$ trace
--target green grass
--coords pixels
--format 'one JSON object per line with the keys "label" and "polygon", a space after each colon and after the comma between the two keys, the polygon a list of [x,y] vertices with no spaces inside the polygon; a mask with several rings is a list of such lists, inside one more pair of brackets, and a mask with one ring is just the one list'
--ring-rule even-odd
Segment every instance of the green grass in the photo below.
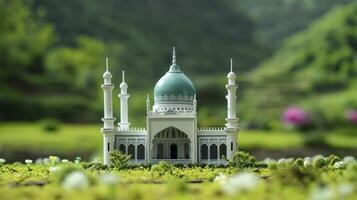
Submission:
{"label": "green grass", "polygon": [[100,125],[74,125],[70,124],[60,125],[58,131],[54,132],[46,132],[43,128],[41,124],[37,123],[0,123],[0,146],[8,151],[15,151],[19,150],[28,151],[36,151],[52,153],[57,153],[59,152],[64,153],[79,152],[92,152],[98,149],[102,141],[102,136],[100,132]]}
{"label": "green grass", "polygon": [[[89,125],[67,124],[63,124],[59,126],[59,130],[55,132],[46,132],[40,123],[10,122],[0,124],[0,151],[15,152],[39,152],[50,155],[55,155],[59,154],[63,155],[79,153],[86,153],[93,154],[100,151],[102,142],[102,135],[100,131],[100,125]],[[258,148],[280,150],[278,149],[298,148],[303,146],[303,134],[295,132],[273,131],[246,131],[242,130],[239,136],[239,147],[243,149]],[[337,131],[326,134],[326,140],[330,147],[335,148],[357,148],[357,134],[347,134]]]}

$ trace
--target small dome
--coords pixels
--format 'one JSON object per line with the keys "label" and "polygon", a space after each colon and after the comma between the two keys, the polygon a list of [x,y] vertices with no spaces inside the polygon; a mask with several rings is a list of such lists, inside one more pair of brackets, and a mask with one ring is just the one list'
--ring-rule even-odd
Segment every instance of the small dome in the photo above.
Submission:
{"label": "small dome", "polygon": [[103,78],[112,78],[112,76],[110,72],[109,71],[105,71],[104,75],[103,73]]}
{"label": "small dome", "polygon": [[193,98],[196,93],[195,87],[189,78],[183,73],[181,71],[179,67],[176,63],[173,63],[170,68],[170,69],[157,83],[154,89],[154,102],[170,101],[181,102],[186,102],[192,104]]}
{"label": "small dome", "polygon": [[231,72],[228,73],[227,78],[230,79],[235,79],[236,78],[236,74],[231,71]]}
{"label": "small dome", "polygon": [[124,89],[128,88],[128,84],[125,82],[121,82],[120,87],[121,88],[126,88]]}

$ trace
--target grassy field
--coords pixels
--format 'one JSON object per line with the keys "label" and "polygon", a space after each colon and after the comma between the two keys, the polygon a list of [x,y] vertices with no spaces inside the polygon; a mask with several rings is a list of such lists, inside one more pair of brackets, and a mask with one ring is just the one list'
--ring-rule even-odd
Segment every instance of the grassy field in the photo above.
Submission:
{"label": "grassy field", "polygon": [[[102,138],[100,131],[100,125],[89,125],[67,124],[59,125],[58,130],[53,132],[45,131],[43,125],[39,123],[12,122],[14,123],[0,123],[0,154],[8,155],[14,152],[36,153],[42,155],[71,155],[72,158],[78,154],[94,155],[101,150]],[[286,131],[252,131],[242,130],[239,136],[239,147],[242,149],[250,149],[257,148],[271,150],[275,150],[291,148],[301,148],[304,144],[304,134]],[[346,134],[345,131],[334,131],[326,134],[326,139],[329,148],[344,148],[357,149],[357,134]]]}

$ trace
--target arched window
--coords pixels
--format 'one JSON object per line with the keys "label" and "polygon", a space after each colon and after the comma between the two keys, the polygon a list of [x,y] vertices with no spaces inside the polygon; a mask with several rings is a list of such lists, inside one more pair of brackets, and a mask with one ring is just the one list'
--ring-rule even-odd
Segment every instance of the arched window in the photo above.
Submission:
{"label": "arched window", "polygon": [[131,155],[131,158],[132,160],[135,159],[135,146],[132,144],[131,143],[128,147],[128,155]]}
{"label": "arched window", "polygon": [[210,146],[210,159],[218,159],[218,154],[217,145],[213,144],[211,145]]}
{"label": "arched window", "polygon": [[124,144],[120,144],[119,147],[119,151],[123,153],[124,154],[126,154],[126,146]]}
{"label": "arched window", "polygon": [[171,144],[170,147],[170,159],[177,159],[177,145],[175,144]]}
{"label": "arched window", "polygon": [[227,149],[226,144],[221,144],[219,147],[220,153],[219,158],[222,158],[223,156],[226,157],[227,155]]}
{"label": "arched window", "polygon": [[138,153],[137,157],[138,155],[137,159],[140,160],[145,160],[145,146],[142,144],[141,144],[137,146],[137,155]]}
{"label": "arched window", "polygon": [[184,157],[185,159],[189,159],[190,155],[190,145],[187,143],[185,143],[184,148]]}
{"label": "arched window", "polygon": [[157,146],[157,159],[163,159],[163,155],[164,149],[163,144],[159,143]]}
{"label": "arched window", "polygon": [[204,145],[201,145],[200,152],[201,156],[201,160],[207,160],[208,158],[208,146],[206,144],[202,144]]}

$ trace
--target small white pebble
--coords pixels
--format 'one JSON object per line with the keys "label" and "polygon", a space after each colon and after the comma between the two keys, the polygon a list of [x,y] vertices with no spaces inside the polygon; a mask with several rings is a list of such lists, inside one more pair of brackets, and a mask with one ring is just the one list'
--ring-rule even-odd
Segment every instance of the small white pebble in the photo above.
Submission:
{"label": "small white pebble", "polygon": [[33,162],[34,161],[30,159],[26,159],[25,162],[27,164],[32,164]]}
{"label": "small white pebble", "polygon": [[61,184],[63,188],[68,189],[83,189],[88,187],[89,185],[89,181],[86,175],[79,171],[73,171],[66,175],[64,179]]}
{"label": "small white pebble", "polygon": [[50,173],[54,173],[58,172],[61,168],[59,167],[53,166],[49,168]]}
{"label": "small white pebble", "polygon": [[2,158],[0,158],[0,164],[2,164],[6,163],[6,160]]}

